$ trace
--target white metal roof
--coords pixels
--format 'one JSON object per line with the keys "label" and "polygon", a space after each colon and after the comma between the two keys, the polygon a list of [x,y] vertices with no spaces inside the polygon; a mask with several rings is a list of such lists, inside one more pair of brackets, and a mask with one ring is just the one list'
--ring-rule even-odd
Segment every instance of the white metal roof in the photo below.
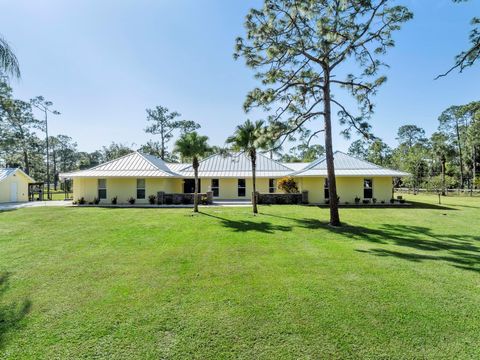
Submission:
{"label": "white metal roof", "polygon": [[164,161],[154,156],[141,153],[141,152],[136,151],[114,160],[99,165],[90,169],[82,170],[74,172],[60,174],[60,178],[89,177],[171,177],[181,177],[171,170]]}
{"label": "white metal roof", "polygon": [[[171,177],[178,178],[194,176],[192,164],[178,163],[166,163],[162,160],[152,155],[147,155],[137,151],[116,159],[89,169],[68,173],[59,174],[61,178],[89,177],[135,177],[139,178],[158,177]],[[199,165],[199,177],[208,178],[243,178],[252,177],[251,160],[243,151],[226,155],[216,154],[201,161]],[[262,154],[257,154],[257,161],[256,176],[260,178],[275,178],[289,175],[296,176],[327,176],[327,170],[325,157],[310,163],[280,163]],[[335,176],[387,176],[398,177],[406,176],[410,174],[403,172],[384,168],[338,151],[334,153]],[[17,170],[15,169],[0,169],[0,181],[6,170]]]}
{"label": "white metal roof", "polygon": [[178,172],[182,169],[187,167],[191,164],[187,163],[166,163],[166,164],[171,171],[174,172]]}
{"label": "white metal roof", "polygon": [[34,182],[34,179],[32,178],[20,169],[18,168],[0,168],[0,182],[4,180],[8,177],[12,175],[17,172],[21,172],[32,182]]}
{"label": "white metal roof", "polygon": [[[224,155],[216,154],[206,158],[199,163],[199,177],[250,177],[252,174],[251,160],[243,151]],[[292,169],[262,154],[257,154],[256,177],[281,177],[292,173]],[[178,171],[181,174],[186,177],[193,177],[194,175],[192,164]]]}
{"label": "white metal roof", "polygon": [[293,170],[294,171],[299,171],[310,165],[310,163],[304,162],[297,162],[291,163],[281,162],[281,164]]}
{"label": "white metal roof", "polygon": [[[395,170],[384,168],[369,162],[346,154],[340,151],[336,151],[334,154],[334,160],[335,176],[385,176],[400,177],[409,175],[411,174]],[[296,172],[291,175],[298,176],[327,176],[327,169],[326,158],[324,157],[313,162],[302,170]]]}

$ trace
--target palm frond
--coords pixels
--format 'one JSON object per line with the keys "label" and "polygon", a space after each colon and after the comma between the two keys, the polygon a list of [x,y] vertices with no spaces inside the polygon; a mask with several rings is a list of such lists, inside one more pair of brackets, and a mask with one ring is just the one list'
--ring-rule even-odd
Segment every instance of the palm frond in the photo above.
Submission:
{"label": "palm frond", "polygon": [[13,76],[19,79],[21,75],[18,60],[10,46],[5,39],[0,36],[0,72],[4,72]]}

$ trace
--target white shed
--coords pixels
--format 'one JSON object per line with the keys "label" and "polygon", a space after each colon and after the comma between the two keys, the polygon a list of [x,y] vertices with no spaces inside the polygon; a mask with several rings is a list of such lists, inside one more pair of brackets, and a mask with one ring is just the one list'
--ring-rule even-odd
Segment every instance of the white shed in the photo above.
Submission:
{"label": "white shed", "polygon": [[24,202],[28,201],[28,184],[34,182],[34,179],[33,179],[20,169],[16,168],[0,168],[0,203],[11,202]]}

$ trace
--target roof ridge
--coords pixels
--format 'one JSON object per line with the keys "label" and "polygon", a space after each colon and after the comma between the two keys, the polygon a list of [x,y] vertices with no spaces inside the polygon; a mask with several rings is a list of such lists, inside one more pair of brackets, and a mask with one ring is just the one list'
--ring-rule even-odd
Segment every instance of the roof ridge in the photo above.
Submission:
{"label": "roof ridge", "polygon": [[362,159],[356,156],[345,153],[341,151],[338,150],[333,153],[340,153],[346,156],[350,157],[359,161],[361,161],[378,168],[386,169],[384,167],[380,166],[369,161],[364,159]]}
{"label": "roof ridge", "polygon": [[157,169],[164,172],[168,172],[159,167],[148,158],[150,156],[155,158],[158,160],[162,161],[165,165],[165,166],[168,170],[169,173],[176,175],[179,175],[175,173],[166,165],[166,162],[162,159],[150,154],[146,154],[138,150],[134,152],[138,153],[141,156],[149,163]]}
{"label": "roof ridge", "polygon": [[108,161],[97,165],[93,167],[88,169],[83,169],[86,170],[92,170],[96,169],[101,166],[104,166],[111,163],[115,161],[117,161],[124,158],[128,156],[130,156],[135,153],[139,153],[140,155],[140,152],[136,150],[133,151],[129,153],[114,159]]}
{"label": "roof ridge", "polygon": [[275,162],[275,163],[288,170],[292,170],[293,172],[293,169],[289,167],[274,159],[269,158],[269,157],[264,154],[260,153],[257,153],[257,158],[258,156],[259,155],[263,157],[269,161]]}

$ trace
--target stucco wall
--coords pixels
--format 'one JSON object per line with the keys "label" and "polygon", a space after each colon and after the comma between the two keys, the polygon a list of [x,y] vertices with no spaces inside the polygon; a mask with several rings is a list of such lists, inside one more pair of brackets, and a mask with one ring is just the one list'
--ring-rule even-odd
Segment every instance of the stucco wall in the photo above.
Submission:
{"label": "stucco wall", "polygon": [[[118,203],[126,203],[130,197],[136,198],[136,178],[107,178],[107,199],[101,201],[108,204],[114,196],[118,196]],[[337,177],[337,188],[341,203],[349,202],[353,204],[356,196],[363,198],[363,177]],[[148,203],[148,195],[156,195],[158,191],[164,191],[168,193],[183,193],[183,179],[153,179],[146,178],[146,184],[145,199],[138,199],[136,203]],[[324,203],[324,177],[305,177],[296,179],[300,191],[305,190],[309,192],[308,198],[310,203]],[[250,199],[252,191],[252,179],[246,179],[246,197],[238,197],[238,178],[219,178],[219,199]],[[84,197],[88,202],[98,195],[98,178],[75,178],[73,184],[74,200]],[[373,196],[379,201],[388,202],[391,197],[392,177],[374,177],[373,182]],[[257,178],[257,191],[264,193],[269,193],[269,178]],[[202,178],[200,192],[206,192],[211,190],[211,178]]]}
{"label": "stucco wall", "polygon": [[[136,190],[137,178],[107,178],[107,198],[100,201],[103,203],[110,203],[113,197],[117,195],[119,204],[127,203],[130,197],[136,198]],[[148,203],[148,195],[156,195],[158,191],[173,192],[183,192],[183,179],[177,179],[145,178],[145,199],[137,199],[136,203]],[[73,194],[75,201],[83,197],[89,202],[98,196],[98,178],[75,178],[73,181]]]}
{"label": "stucco wall", "polygon": [[[336,179],[338,196],[340,197],[340,203],[350,202],[352,205],[355,201],[355,197],[358,197],[363,200],[364,189],[363,186],[364,177],[337,177]],[[297,180],[300,190],[309,190],[309,203],[325,203],[324,192],[324,185],[325,177],[305,177],[303,178],[298,178]],[[373,197],[380,201],[388,202],[392,195],[392,177],[373,177]]]}
{"label": "stucco wall", "polygon": [[17,202],[24,202],[28,201],[28,187],[29,179],[21,172],[18,171],[13,174],[7,177],[7,178],[0,182],[0,203],[11,202],[12,199],[11,194],[11,184],[16,182],[17,186]]}

